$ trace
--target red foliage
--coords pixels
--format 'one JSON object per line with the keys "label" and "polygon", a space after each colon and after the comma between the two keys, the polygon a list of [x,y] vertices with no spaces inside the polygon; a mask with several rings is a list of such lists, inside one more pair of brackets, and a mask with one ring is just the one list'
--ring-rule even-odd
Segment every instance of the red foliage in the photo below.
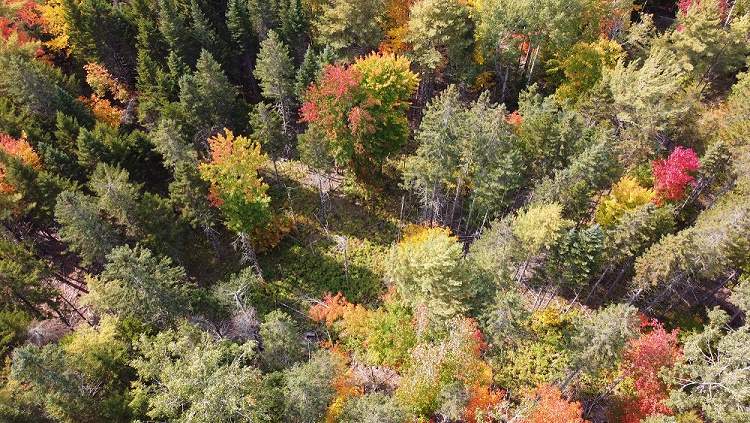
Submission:
{"label": "red foliage", "polygon": [[352,66],[348,67],[336,65],[328,65],[325,70],[320,82],[309,87],[306,94],[306,100],[301,109],[301,121],[309,123],[319,123],[332,139],[342,135],[341,131],[350,131],[354,132],[361,131],[370,125],[361,125],[370,121],[370,116],[367,111],[357,106],[361,104],[362,93],[360,89],[361,75]]}
{"label": "red foliage", "polygon": [[486,413],[501,404],[505,395],[505,392],[500,390],[494,390],[488,387],[477,387],[479,386],[471,388],[471,395],[466,406],[464,415],[466,423],[477,423],[477,418],[480,413]]}
{"label": "red foliage", "polygon": [[668,397],[669,387],[658,377],[661,369],[673,367],[675,363],[683,355],[677,340],[678,330],[667,332],[661,323],[655,320],[643,321],[641,326],[643,333],[639,338],[631,340],[624,354],[623,367],[624,374],[634,379],[636,390],[636,398],[625,405],[624,423],[636,423],[649,416],[657,413],[671,415],[673,411],[663,403]]}
{"label": "red foliage", "polygon": [[654,184],[656,195],[654,200],[657,204],[661,204],[664,200],[675,201],[682,199],[685,195],[686,188],[693,183],[695,179],[692,174],[700,168],[700,162],[698,156],[692,149],[681,147],[677,147],[666,160],[657,160],[652,163],[652,171],[654,178]]}
{"label": "red foliage", "polygon": [[506,121],[513,126],[517,126],[516,127],[521,125],[523,121],[523,117],[517,112],[519,111],[515,111],[511,113],[506,117]]}
{"label": "red foliage", "polygon": [[[678,10],[680,15],[686,15],[691,7],[695,4],[696,5],[700,5],[702,0],[678,0]],[[722,18],[725,18],[729,9],[729,4],[728,0],[713,0],[717,2]]]}
{"label": "red foliage", "polygon": [[18,38],[18,42],[22,45],[35,39],[26,31],[41,24],[41,17],[37,9],[37,3],[33,1],[0,0],[7,5],[16,7],[20,2],[24,4],[16,11],[15,16],[10,18],[6,17],[0,17],[0,35],[5,40],[9,39],[11,35],[16,34]]}
{"label": "red foliage", "polygon": [[540,385],[527,399],[534,401],[534,405],[531,411],[522,421],[522,423],[586,423],[587,421],[582,418],[582,405],[578,402],[569,402],[564,399],[560,390],[556,386],[548,385]]}

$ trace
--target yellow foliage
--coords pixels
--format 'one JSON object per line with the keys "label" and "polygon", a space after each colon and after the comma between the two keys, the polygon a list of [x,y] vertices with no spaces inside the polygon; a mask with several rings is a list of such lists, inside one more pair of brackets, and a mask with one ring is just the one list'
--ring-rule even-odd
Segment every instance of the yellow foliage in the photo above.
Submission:
{"label": "yellow foliage", "polygon": [[655,194],[653,190],[642,187],[635,178],[629,176],[625,176],[613,186],[610,195],[602,200],[597,209],[595,216],[596,222],[603,226],[615,223],[624,213],[635,209],[652,201]]}
{"label": "yellow foliage", "polygon": [[49,0],[37,6],[41,13],[43,21],[48,33],[52,35],[52,39],[45,42],[45,45],[52,50],[57,51],[63,51],[69,49],[69,35],[70,29],[65,16],[65,12],[62,4],[62,0]]}
{"label": "yellow foliage", "polygon": [[529,252],[533,253],[538,251],[543,247],[549,248],[559,237],[564,230],[572,226],[573,222],[562,218],[562,206],[556,203],[533,206],[527,210],[519,213],[514,222],[512,228],[513,232],[521,241]]}

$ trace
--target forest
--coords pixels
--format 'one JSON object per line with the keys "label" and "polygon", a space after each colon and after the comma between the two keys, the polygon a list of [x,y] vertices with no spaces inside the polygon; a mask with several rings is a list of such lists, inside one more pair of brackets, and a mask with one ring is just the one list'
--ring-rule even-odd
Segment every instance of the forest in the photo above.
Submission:
{"label": "forest", "polygon": [[0,0],[0,423],[750,423],[750,90],[750,0]]}

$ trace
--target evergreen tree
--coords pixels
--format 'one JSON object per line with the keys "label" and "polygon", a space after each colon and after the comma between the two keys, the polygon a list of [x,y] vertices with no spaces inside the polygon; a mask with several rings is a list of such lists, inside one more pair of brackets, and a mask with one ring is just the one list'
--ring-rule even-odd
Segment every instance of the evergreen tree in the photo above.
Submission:
{"label": "evergreen tree", "polygon": [[250,124],[252,128],[251,138],[259,142],[263,148],[270,156],[274,164],[274,170],[278,180],[278,171],[276,165],[277,160],[289,149],[288,139],[283,132],[283,126],[282,119],[278,112],[265,103],[258,103],[253,109],[250,115]]}
{"label": "evergreen tree", "polygon": [[155,257],[151,251],[139,246],[131,249],[128,245],[114,248],[107,256],[107,261],[101,274],[87,279],[90,292],[85,296],[85,302],[92,305],[99,312],[112,314],[122,318],[133,318],[144,324],[159,327],[164,327],[180,318],[189,314],[191,307],[191,288],[186,279],[184,268],[173,266],[171,259]]}
{"label": "evergreen tree", "polygon": [[292,112],[294,68],[288,48],[279,38],[275,31],[269,31],[268,36],[261,44],[261,48],[257,59],[256,66],[253,72],[255,77],[260,81],[263,96],[271,100],[275,101],[279,114],[282,118],[282,124],[283,132],[288,135],[292,134],[292,122],[293,116]]}
{"label": "evergreen tree", "polygon": [[61,226],[59,233],[61,239],[67,243],[70,249],[78,253],[85,264],[98,264],[103,262],[105,257],[113,247],[121,243],[121,238],[110,222],[101,217],[95,199],[89,196],[79,192],[64,191],[58,196],[55,208],[55,219]]}
{"label": "evergreen tree", "polygon": [[186,122],[203,138],[217,130],[226,127],[241,127],[238,123],[239,103],[237,97],[237,90],[230,82],[224,73],[219,64],[208,51],[202,50],[196,66],[196,71],[192,74],[186,74],[181,77],[179,83],[180,91],[179,95],[180,103],[185,115]]}

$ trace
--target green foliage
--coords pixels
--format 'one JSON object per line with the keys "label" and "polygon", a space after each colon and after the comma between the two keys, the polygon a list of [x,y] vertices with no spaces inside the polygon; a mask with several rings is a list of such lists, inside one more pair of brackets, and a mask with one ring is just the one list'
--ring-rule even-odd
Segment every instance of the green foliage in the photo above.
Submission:
{"label": "green foliage", "polygon": [[405,41],[411,44],[415,61],[425,68],[432,70],[448,66],[456,71],[464,68],[470,53],[473,26],[470,17],[470,8],[464,3],[452,0],[445,2],[433,0],[422,0],[413,4],[409,11],[408,31]]}
{"label": "green foliage", "polygon": [[267,158],[261,153],[259,144],[252,142],[246,137],[239,136],[235,137],[230,130],[226,130],[225,134],[219,134],[211,138],[209,142],[211,149],[211,161],[200,164],[199,171],[202,178],[211,184],[214,205],[219,207],[226,217],[227,228],[239,233],[250,233],[254,228],[264,226],[270,220],[270,197],[266,194],[268,187],[258,175],[258,171]]}
{"label": "green foliage", "polygon": [[173,266],[170,259],[155,257],[150,250],[138,246],[134,248],[123,246],[113,249],[107,257],[107,262],[101,274],[87,279],[90,292],[85,297],[86,303],[91,304],[97,311],[113,314],[122,318],[134,318],[148,325],[164,327],[189,313],[191,306],[191,290],[183,268]]}
{"label": "green foliage", "polygon": [[64,339],[58,344],[52,344],[42,347],[29,345],[16,349],[13,354],[13,362],[10,375],[11,379],[27,385],[35,403],[42,407],[46,413],[57,421],[70,423],[103,421],[126,422],[131,420],[125,395],[129,380],[128,355],[128,346],[118,332],[118,320],[106,318],[102,320],[98,329],[83,327]]}
{"label": "green foliage", "polygon": [[726,329],[730,317],[723,311],[716,308],[709,312],[709,322],[702,332],[688,337],[684,345],[684,360],[677,363],[668,377],[668,381],[677,387],[670,395],[670,405],[680,412],[698,408],[711,420],[731,423],[746,421],[750,416],[750,410],[747,405],[749,400],[747,391],[744,386],[744,382],[748,377],[748,347],[750,340],[750,334],[746,325],[736,329]]}
{"label": "green foliage", "polygon": [[449,86],[428,105],[416,136],[419,145],[415,155],[408,158],[404,175],[404,184],[418,193],[423,208],[430,211],[436,219],[448,214],[446,221],[450,220],[449,203],[446,198],[453,186],[458,193],[467,189],[478,215],[495,216],[507,207],[520,187],[525,168],[522,160],[517,138],[506,121],[505,107],[491,104],[487,95],[483,95],[468,108],[461,103],[456,86]]}
{"label": "green foliage", "polygon": [[564,82],[558,86],[555,95],[564,100],[569,100],[575,103],[586,97],[591,89],[601,80],[604,69],[612,69],[623,54],[622,47],[615,41],[604,38],[600,39],[593,43],[579,42],[574,45],[568,55],[561,61],[557,67],[549,70],[562,72],[565,78]]}
{"label": "green foliage", "polygon": [[259,81],[263,96],[275,102],[282,120],[283,131],[287,134],[291,133],[292,103],[294,96],[294,67],[288,48],[272,29],[261,44],[253,74]]}
{"label": "green foliage", "polygon": [[340,373],[342,365],[340,358],[327,351],[319,351],[314,354],[308,362],[295,365],[283,373],[284,420],[294,423],[303,423],[321,420],[325,413],[329,403],[333,399],[335,392],[333,384],[335,379]]}
{"label": "green foliage", "polygon": [[320,45],[327,45],[340,53],[365,53],[374,49],[383,37],[383,27],[386,9],[384,0],[335,0],[325,5],[324,12],[317,17],[314,25],[318,36],[316,41]]}
{"label": "green foliage", "polygon": [[227,78],[220,65],[208,51],[202,50],[196,66],[195,72],[191,74],[184,74],[179,81],[179,104],[183,111],[185,122],[196,132],[207,131],[211,132],[221,128],[242,128],[243,126],[240,122],[241,107],[237,98],[237,90]]}
{"label": "green foliage", "polygon": [[231,422],[240,420],[265,421],[270,418],[268,406],[269,402],[264,395],[261,372],[251,365],[257,346],[251,341],[241,344],[235,344],[224,341],[216,341],[208,334],[188,324],[184,324],[175,330],[164,331],[151,338],[143,337],[137,346],[142,356],[131,362],[138,374],[138,379],[135,383],[131,407],[142,410],[152,419],[166,419],[177,422]]}
{"label": "green foliage", "polygon": [[553,203],[533,206],[526,210],[519,212],[512,224],[512,232],[520,241],[524,250],[531,254],[535,254],[543,248],[549,248],[553,246],[567,228],[572,226],[572,222],[561,217],[562,208],[559,204]]}
{"label": "green foliage", "polygon": [[588,126],[581,115],[573,111],[562,109],[555,101],[553,97],[542,97],[535,85],[520,95],[518,111],[522,117],[522,121],[517,130],[522,148],[522,152],[529,172],[529,176],[532,180],[552,176],[555,170],[567,167],[571,159],[588,147],[596,134],[596,130]]}
{"label": "green foliage", "polygon": [[264,368],[269,371],[276,371],[285,369],[290,367],[297,362],[302,361],[305,355],[305,351],[301,336],[296,324],[289,315],[279,310],[276,310],[264,316],[263,322],[260,325],[259,333],[262,341],[262,349],[259,356]]}
{"label": "green foliage", "polygon": [[7,310],[16,308],[23,309],[39,318],[44,317],[43,305],[55,307],[55,291],[49,282],[50,272],[46,265],[36,254],[32,247],[27,244],[17,241],[5,234],[0,234],[0,283],[5,294],[0,304],[2,308]]}
{"label": "green foliage", "polygon": [[377,392],[354,397],[347,401],[341,414],[337,420],[343,423],[399,423],[405,421],[405,412],[388,396]]}
{"label": "green foliage", "polygon": [[393,250],[388,271],[391,279],[405,302],[415,308],[423,306],[431,313],[444,318],[452,317],[468,310],[469,302],[476,292],[471,273],[462,260],[463,253],[461,244],[447,230],[439,228],[424,229],[405,237]]}
{"label": "green foliage", "polygon": [[283,128],[282,117],[279,112],[265,103],[261,103],[256,104],[251,112],[250,117],[250,123],[252,130],[251,138],[259,142],[265,151],[275,160],[282,156],[289,145],[288,138],[284,135]]}

